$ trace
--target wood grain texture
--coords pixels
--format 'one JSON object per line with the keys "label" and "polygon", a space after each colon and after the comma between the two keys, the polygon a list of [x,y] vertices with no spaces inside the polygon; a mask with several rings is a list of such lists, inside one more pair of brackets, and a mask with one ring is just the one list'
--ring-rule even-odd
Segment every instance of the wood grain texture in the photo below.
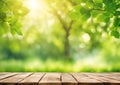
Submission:
{"label": "wood grain texture", "polygon": [[60,79],[61,73],[46,73],[45,75],[41,80],[38,85],[61,85],[61,80]]}
{"label": "wood grain texture", "polygon": [[22,80],[28,76],[32,74],[33,73],[20,73],[20,74],[6,78],[2,80],[0,80],[0,85],[15,85]]}
{"label": "wood grain texture", "polygon": [[12,72],[0,72],[0,75],[8,74]]}
{"label": "wood grain texture", "polygon": [[[102,82],[103,82],[104,85],[120,85],[120,81],[112,78],[107,77],[105,76],[109,74],[103,74],[105,75],[101,74],[95,74],[97,75],[93,74],[85,74],[91,78],[97,79],[98,80]],[[111,76],[114,76],[114,74],[111,74]]]}
{"label": "wood grain texture", "polygon": [[77,81],[78,81],[78,85],[102,85],[104,84],[100,81],[94,78],[91,78],[81,73],[72,73],[72,74]]}
{"label": "wood grain texture", "polygon": [[35,73],[27,77],[23,80],[18,83],[18,85],[37,85],[38,83],[44,75],[46,73]]}
{"label": "wood grain texture", "polygon": [[62,73],[61,77],[62,85],[77,85],[78,83],[72,75],[68,73]]}
{"label": "wood grain texture", "polygon": [[22,72],[16,73],[6,72],[8,73],[4,72],[6,73],[0,73],[0,85],[120,85],[120,73],[93,73],[40,73],[42,72],[38,73],[26,73]]}
{"label": "wood grain texture", "polygon": [[18,73],[0,73],[1,75],[0,76],[0,80],[13,76],[17,74]]}

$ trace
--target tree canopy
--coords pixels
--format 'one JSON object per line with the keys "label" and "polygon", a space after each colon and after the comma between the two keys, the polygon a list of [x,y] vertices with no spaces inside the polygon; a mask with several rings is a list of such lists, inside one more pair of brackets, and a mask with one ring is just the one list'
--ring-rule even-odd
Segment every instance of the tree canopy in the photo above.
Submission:
{"label": "tree canopy", "polygon": [[[83,21],[79,23],[81,24],[87,22],[87,21],[93,24],[97,24],[98,25],[107,32],[114,36],[114,37],[119,38],[120,34],[119,35],[120,19],[120,1],[118,0],[65,0],[61,1],[47,0],[46,1],[49,5],[49,6],[53,11],[55,15],[55,11],[57,17],[59,14],[57,15],[57,12],[60,13],[65,16],[70,16],[68,22],[71,18],[71,23],[69,24],[72,24],[72,22],[77,20],[81,20]],[[28,12],[28,11],[27,7],[24,6],[22,1],[18,0],[1,0],[0,3],[0,23],[1,29],[0,34],[3,34],[10,31],[13,34],[17,32],[18,34],[22,34],[21,28],[21,24],[20,21]],[[60,16],[59,15],[60,22],[65,26],[62,28],[67,28],[65,25],[67,26],[68,23],[65,23],[63,24],[63,22],[60,18]]]}

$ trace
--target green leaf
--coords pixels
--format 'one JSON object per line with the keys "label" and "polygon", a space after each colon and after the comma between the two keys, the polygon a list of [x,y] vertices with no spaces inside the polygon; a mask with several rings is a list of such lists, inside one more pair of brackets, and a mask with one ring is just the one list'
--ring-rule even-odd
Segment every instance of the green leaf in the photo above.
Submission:
{"label": "green leaf", "polygon": [[102,3],[104,1],[102,0],[93,0],[94,3]]}
{"label": "green leaf", "polygon": [[75,20],[79,20],[77,19],[80,18],[80,14],[79,9],[80,11],[80,5],[76,5],[78,6],[75,6],[73,10],[68,14],[71,18],[71,19]]}
{"label": "green leaf", "polygon": [[4,34],[10,31],[10,27],[8,22],[0,22],[0,28],[1,34]]}
{"label": "green leaf", "polygon": [[23,35],[21,29],[16,29],[17,34],[19,35]]}
{"label": "green leaf", "polygon": [[80,13],[83,14],[87,13],[88,11],[89,10],[83,7],[81,8],[80,9]]}
{"label": "green leaf", "polygon": [[120,18],[116,17],[114,20],[114,25],[115,27],[119,27],[120,25]]}
{"label": "green leaf", "polygon": [[118,31],[114,30],[112,32],[111,30],[111,35],[115,37],[115,38],[119,38],[120,35]]}
{"label": "green leaf", "polygon": [[14,35],[16,34],[16,31],[14,30],[10,30],[11,34]]}
{"label": "green leaf", "polygon": [[84,7],[81,7],[80,9],[80,13],[84,15],[89,15],[90,14],[90,10]]}
{"label": "green leaf", "polygon": [[88,9],[92,9],[94,6],[94,2],[93,4],[92,0],[90,0],[87,2],[86,3],[85,7]]}
{"label": "green leaf", "polygon": [[90,19],[91,13],[90,15],[90,10],[83,7],[80,9],[80,11],[82,20],[86,21],[89,17]]}
{"label": "green leaf", "polygon": [[103,3],[107,4],[108,2],[108,4],[113,2],[113,0],[103,0]]}
{"label": "green leaf", "polygon": [[98,10],[92,10],[91,13],[92,17],[97,17],[101,12]]}
{"label": "green leaf", "polygon": [[84,14],[86,15],[81,16],[81,20],[85,21],[89,19],[91,15],[90,16],[90,12],[89,14]]}
{"label": "green leaf", "polygon": [[3,1],[1,0],[0,1],[0,8],[4,6],[5,5]]}
{"label": "green leaf", "polygon": [[4,21],[5,21],[6,17],[7,17],[5,12],[0,12],[0,19]]}
{"label": "green leaf", "polygon": [[102,13],[104,14],[100,14],[97,18],[98,21],[100,22],[104,22],[108,23],[110,19],[109,15],[110,16],[108,13]]}
{"label": "green leaf", "polygon": [[71,12],[67,15],[69,15],[71,19],[75,20],[79,20],[77,19],[80,18],[80,14],[79,11],[74,11],[76,12]]}
{"label": "green leaf", "polygon": [[101,3],[95,3],[94,6],[95,9],[102,9],[103,8],[103,4]]}
{"label": "green leaf", "polygon": [[114,15],[117,16],[119,16],[120,15],[120,11],[115,11]]}
{"label": "green leaf", "polygon": [[103,1],[105,5],[105,10],[108,11],[108,12],[113,14],[116,10],[117,7],[114,1],[112,0],[105,0]]}
{"label": "green leaf", "polygon": [[3,24],[3,28],[5,32],[6,33],[10,31],[10,27],[8,22],[4,22]]}

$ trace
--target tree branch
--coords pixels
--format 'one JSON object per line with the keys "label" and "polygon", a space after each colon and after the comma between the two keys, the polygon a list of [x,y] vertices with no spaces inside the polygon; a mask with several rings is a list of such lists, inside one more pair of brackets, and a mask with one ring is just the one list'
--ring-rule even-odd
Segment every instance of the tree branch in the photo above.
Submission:
{"label": "tree branch", "polygon": [[64,19],[62,19],[61,15],[57,13],[57,10],[51,6],[49,5],[52,10],[51,12],[57,17],[60,22],[62,26],[65,31],[69,31],[72,27],[74,21],[72,20],[70,21],[68,26],[67,27],[67,22],[64,21]]}
{"label": "tree branch", "polygon": [[64,21],[60,15],[58,14],[56,9],[49,5],[50,7],[53,11],[52,12],[59,20],[62,25],[63,29],[66,30],[67,30],[67,27]]}
{"label": "tree branch", "polygon": [[73,20],[72,20],[69,25],[68,30],[70,30],[71,29],[74,22]]}
{"label": "tree branch", "polygon": [[105,11],[105,10],[93,8],[94,9],[90,9],[93,11],[94,10],[101,11]]}
{"label": "tree branch", "polygon": [[62,25],[64,30],[67,30],[67,27],[64,21],[58,13],[56,12],[55,14],[56,16],[59,20]]}

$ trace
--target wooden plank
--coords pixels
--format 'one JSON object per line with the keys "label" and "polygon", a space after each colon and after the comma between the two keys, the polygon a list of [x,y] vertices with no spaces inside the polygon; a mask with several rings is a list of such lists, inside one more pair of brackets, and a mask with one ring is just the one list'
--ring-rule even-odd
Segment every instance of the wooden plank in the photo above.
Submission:
{"label": "wooden plank", "polygon": [[46,73],[45,75],[41,80],[38,85],[62,85],[60,79],[61,73]]}
{"label": "wooden plank", "polygon": [[118,80],[120,81],[120,73],[102,73],[98,75],[97,74],[94,76],[99,76],[104,77],[110,79],[111,79],[115,80],[113,79]]}
{"label": "wooden plank", "polygon": [[100,74],[96,73],[85,73],[85,75],[94,76],[101,77],[105,77],[109,79],[110,78],[116,78],[116,77],[120,79],[120,74],[119,76],[120,72],[119,74],[107,73],[98,73]]}
{"label": "wooden plank", "polygon": [[6,78],[2,80],[0,80],[0,85],[15,85],[22,80],[28,76],[32,74],[33,73],[20,73],[20,74],[10,77]]}
{"label": "wooden plank", "polygon": [[61,76],[62,81],[62,85],[77,85],[77,81],[75,79],[72,75],[67,73],[63,73]]}
{"label": "wooden plank", "polygon": [[115,72],[117,73],[113,72],[111,73],[107,73],[110,75],[120,76],[120,72]]}
{"label": "wooden plank", "polygon": [[5,73],[0,73],[0,77],[2,75],[5,75]]}
{"label": "wooden plank", "polygon": [[72,73],[72,74],[77,81],[78,81],[78,85],[104,85],[101,81],[97,80],[98,79],[91,78],[83,74],[79,73]]}
{"label": "wooden plank", "polygon": [[[118,80],[113,79],[103,76],[103,74],[100,75],[97,75],[97,74],[88,74],[88,75],[90,78],[94,78],[104,83],[104,85],[108,85],[109,84],[109,85],[120,85],[120,81]],[[87,75],[87,74],[86,74]]]}
{"label": "wooden plank", "polygon": [[120,82],[120,76],[112,76],[108,75],[110,76],[103,76],[110,79],[112,79],[119,80]]}
{"label": "wooden plank", "polygon": [[10,73],[11,72],[0,72],[0,75],[2,75]]}
{"label": "wooden plank", "polygon": [[3,75],[0,75],[0,80],[13,76],[17,74],[18,73],[6,73],[8,74],[4,73],[3,74],[1,73]]}
{"label": "wooden plank", "polygon": [[17,84],[20,85],[37,85],[38,83],[45,73],[35,73],[31,75],[26,78]]}
{"label": "wooden plank", "polygon": [[13,73],[11,72],[0,72],[0,75],[3,75]]}

